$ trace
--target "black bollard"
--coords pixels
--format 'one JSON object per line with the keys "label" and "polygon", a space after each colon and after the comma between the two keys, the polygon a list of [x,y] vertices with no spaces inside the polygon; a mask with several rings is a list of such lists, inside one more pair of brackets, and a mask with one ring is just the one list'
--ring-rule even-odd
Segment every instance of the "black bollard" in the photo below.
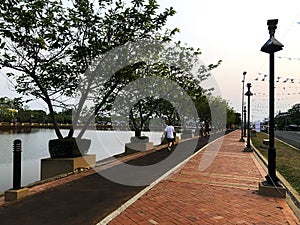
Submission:
{"label": "black bollard", "polygon": [[13,189],[16,190],[20,189],[21,187],[21,152],[21,141],[20,139],[16,139],[13,144]]}

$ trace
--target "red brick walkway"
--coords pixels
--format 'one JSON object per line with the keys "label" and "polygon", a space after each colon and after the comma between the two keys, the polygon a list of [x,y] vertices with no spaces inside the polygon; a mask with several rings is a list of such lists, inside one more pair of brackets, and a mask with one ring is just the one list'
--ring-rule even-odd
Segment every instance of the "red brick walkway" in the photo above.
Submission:
{"label": "red brick walkway", "polygon": [[205,150],[198,153],[176,171],[161,181],[116,217],[111,220],[109,224],[113,225],[130,224],[209,224],[281,224],[300,224],[298,220],[289,207],[284,199],[262,196],[257,193],[258,187],[258,182],[264,180],[265,173],[257,161],[252,153],[242,151],[246,144],[239,142],[240,133],[238,130],[227,135],[223,138],[209,145]]}

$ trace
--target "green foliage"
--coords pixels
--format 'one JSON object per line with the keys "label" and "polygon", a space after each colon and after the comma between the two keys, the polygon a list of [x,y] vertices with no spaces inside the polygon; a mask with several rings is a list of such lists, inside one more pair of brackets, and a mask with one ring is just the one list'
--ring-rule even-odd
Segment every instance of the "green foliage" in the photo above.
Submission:
{"label": "green foliage", "polygon": [[11,99],[7,97],[0,97],[0,122],[13,122],[16,117],[17,119],[18,112],[23,109],[23,104],[21,98],[19,97]]}
{"label": "green foliage", "polygon": [[288,110],[288,112],[290,115],[290,119],[292,124],[300,125],[300,104],[297,104],[293,105],[291,109]]}
{"label": "green foliage", "polygon": [[[285,130],[289,125],[293,125],[300,126],[300,103],[293,105],[287,112],[283,113],[280,112],[275,118],[275,122],[279,130]],[[297,127],[294,128],[297,129]]]}
{"label": "green foliage", "polygon": [[[82,0],[78,1],[40,0],[23,0],[15,1],[0,1],[0,10],[2,17],[0,24],[0,67],[6,67],[7,75],[15,79],[16,83],[15,89],[18,93],[42,99],[47,105],[58,138],[63,138],[58,126],[59,122],[77,123],[82,119],[87,119],[86,125],[77,136],[81,138],[91,118],[80,118],[90,113],[101,114],[101,117],[109,117],[108,111],[112,110],[112,104],[118,95],[131,95],[123,89],[130,83],[140,78],[151,77],[163,77],[179,85],[183,92],[187,93],[194,103],[200,118],[187,118],[193,119],[198,123],[203,121],[207,123],[211,122],[211,111],[227,108],[230,115],[232,111],[222,99],[210,97],[210,90],[204,90],[201,86],[201,82],[207,79],[211,75],[210,71],[220,65],[221,61],[207,66],[201,64],[198,57],[201,53],[200,49],[195,49],[177,42],[161,54],[156,52],[144,60],[127,65],[117,71],[112,70],[117,65],[123,65],[123,61],[137,53],[137,49],[145,48],[145,55],[152,49],[147,46],[138,46],[130,52],[123,51],[115,58],[106,57],[107,53],[125,44],[147,39],[169,42],[179,29],[168,30],[164,28],[169,17],[175,15],[175,10],[171,7],[160,11],[158,0],[133,0],[129,3],[124,0],[102,0],[96,1]],[[147,98],[137,100],[131,110],[131,121],[134,127],[145,127],[153,117],[163,117],[167,120],[180,122],[180,107],[188,111],[191,107],[185,101],[169,102],[158,96],[154,95]],[[93,71],[101,62],[107,66],[100,71],[101,75],[96,77]],[[77,109],[71,119],[71,110],[56,113],[54,108],[58,106],[64,109]],[[31,112],[30,119],[41,118],[46,119],[44,114]],[[70,103],[69,98],[78,96],[77,89],[81,91],[78,102],[74,104]],[[85,99],[92,99],[93,107],[88,108],[85,104]],[[213,115],[220,121],[224,119],[224,114]],[[72,126],[67,136],[70,138],[75,134]],[[171,93],[175,99],[177,93]],[[215,126],[224,126],[224,124],[215,124]]]}
{"label": "green foliage", "polygon": [[[214,96],[210,96],[208,99],[209,104],[210,116],[211,114],[210,121],[209,122],[213,123],[212,126],[213,127],[216,129],[221,129],[226,127],[226,123],[227,119],[226,111],[228,107],[228,106],[227,102],[220,97],[219,96],[215,97]],[[212,119],[213,117],[213,122]]]}
{"label": "green foliage", "polygon": [[[166,123],[171,122],[184,126],[183,117],[186,120],[194,120],[196,124],[203,122],[207,123],[211,121],[211,115],[209,105],[208,97],[211,90],[204,90],[201,86],[203,81],[209,78],[211,70],[220,65],[221,61],[216,64],[212,64],[208,66],[203,65],[199,59],[201,53],[200,49],[195,50],[194,48],[183,45],[179,41],[173,45],[166,46],[164,50],[156,55],[158,57],[148,58],[145,63],[135,64],[135,70],[130,72],[134,74],[138,77],[143,77],[145,80],[134,86],[131,91],[123,89],[117,94],[125,99],[119,104],[122,104],[122,112],[116,112],[122,114],[126,118],[128,112],[130,112],[129,118],[131,126],[135,129],[140,130],[147,129],[153,118],[161,119]],[[194,113],[191,105],[188,105],[186,99],[182,100],[182,92],[186,93],[192,101],[198,112]],[[156,79],[165,78],[157,82],[154,82],[152,78]],[[180,111],[184,111],[186,115],[180,115]],[[216,105],[223,102],[215,100]],[[173,90],[175,86],[181,89]],[[224,107],[223,115],[227,112]],[[126,76],[129,70],[124,71]],[[147,92],[147,97],[144,96],[145,92]],[[188,113],[190,116],[186,117]],[[167,100],[168,98],[173,100]]]}
{"label": "green foliage", "polygon": [[[28,0],[12,1],[0,1],[0,11],[2,18],[0,22],[0,67],[11,69],[7,74],[16,80],[16,91],[25,95],[30,95],[44,100],[48,107],[54,124],[57,136],[62,139],[62,134],[58,128],[57,119],[53,107],[59,105],[64,108],[72,106],[60,100],[59,96],[72,97],[79,83],[80,76],[90,67],[95,59],[109,51],[130,41],[134,41],[146,38],[153,38],[159,40],[169,40],[176,33],[177,29],[171,31],[167,30],[163,32],[167,19],[175,13],[172,7],[159,12],[159,6],[156,0],[132,0],[131,5],[121,0],[99,0],[96,6],[88,0],[75,1],[35,0]],[[98,111],[117,94],[118,90],[132,79],[122,80],[121,84],[117,75],[116,78],[111,79],[109,84],[104,84],[100,89],[98,100],[95,107]],[[84,105],[80,105],[76,107],[80,112]],[[68,136],[73,136],[72,128]],[[79,116],[75,116],[75,124]]]}
{"label": "green foliage", "polygon": [[231,106],[230,108],[227,104],[226,111],[227,115],[226,126],[227,128],[231,128],[233,124],[234,125],[239,124],[240,122],[239,118],[238,118],[236,113],[235,112]]}

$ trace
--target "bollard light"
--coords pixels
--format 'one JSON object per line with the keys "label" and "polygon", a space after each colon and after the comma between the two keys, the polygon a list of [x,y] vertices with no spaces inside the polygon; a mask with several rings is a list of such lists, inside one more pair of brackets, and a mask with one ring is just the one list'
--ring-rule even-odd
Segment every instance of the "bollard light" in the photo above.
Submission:
{"label": "bollard light", "polygon": [[21,187],[21,141],[20,139],[16,139],[13,144],[13,189],[16,190],[20,189]]}
{"label": "bollard light", "polygon": [[270,36],[269,40],[265,43],[261,49],[261,51],[270,54],[269,73],[269,138],[268,161],[268,174],[264,183],[267,185],[276,186],[279,180],[276,174],[276,158],[275,139],[274,104],[275,99],[274,96],[275,87],[274,84],[274,53],[281,50],[284,46],[274,37],[275,31],[277,27],[278,19],[272,19],[267,22],[269,32]]}
{"label": "bollard light", "polygon": [[28,188],[25,187],[21,188],[21,141],[20,139],[16,139],[13,143],[13,188],[8,190],[4,192],[4,199],[6,202],[13,201],[26,197],[28,194]]}

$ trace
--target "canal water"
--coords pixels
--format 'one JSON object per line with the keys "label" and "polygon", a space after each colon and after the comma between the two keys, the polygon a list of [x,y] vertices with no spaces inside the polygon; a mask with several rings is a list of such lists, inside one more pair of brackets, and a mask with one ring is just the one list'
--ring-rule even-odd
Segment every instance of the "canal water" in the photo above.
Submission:
{"label": "canal water", "polygon": [[[54,130],[50,129],[31,129],[30,131],[26,132],[15,133],[10,131],[0,131],[0,193],[12,188],[12,175],[13,171],[12,167],[13,153],[13,143],[15,139],[21,139],[22,143],[22,166],[21,185],[25,186],[36,181],[40,180],[40,171],[41,159],[50,157],[48,150],[48,143],[50,139],[55,139],[56,137]],[[126,143],[130,142],[130,137],[134,136],[134,132],[128,131],[94,131],[87,131],[84,137],[92,140],[88,154],[96,154],[96,160],[98,161],[112,156],[124,152]],[[150,141],[156,145],[160,144],[162,132],[142,132],[142,135],[148,136]],[[63,130],[63,134],[67,135],[67,130]]]}

